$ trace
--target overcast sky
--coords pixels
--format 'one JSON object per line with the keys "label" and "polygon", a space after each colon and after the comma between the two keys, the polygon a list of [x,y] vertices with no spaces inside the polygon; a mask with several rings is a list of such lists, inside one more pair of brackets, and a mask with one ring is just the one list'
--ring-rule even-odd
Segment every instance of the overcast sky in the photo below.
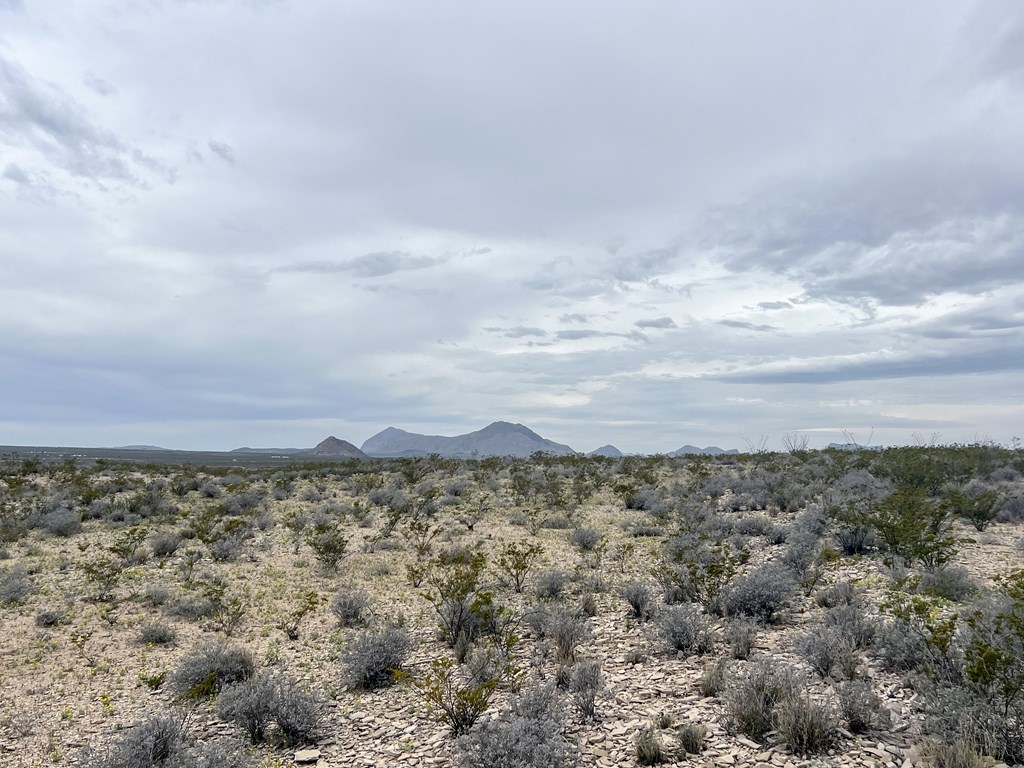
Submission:
{"label": "overcast sky", "polygon": [[852,437],[875,444],[993,440],[1005,443],[1024,432],[1024,8],[1020,0],[793,2],[366,0],[0,0],[0,444],[113,445],[145,442],[173,448],[308,447],[330,434],[358,443],[388,425],[443,435],[471,431],[497,419],[519,422],[581,451],[611,442],[625,451],[670,451],[685,443],[779,447],[784,433],[808,433],[812,447]]}

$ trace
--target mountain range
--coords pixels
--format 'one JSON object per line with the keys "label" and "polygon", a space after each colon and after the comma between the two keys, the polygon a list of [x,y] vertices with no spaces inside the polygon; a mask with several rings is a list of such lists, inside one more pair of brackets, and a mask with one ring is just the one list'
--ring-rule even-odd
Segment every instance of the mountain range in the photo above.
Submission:
{"label": "mountain range", "polygon": [[[359,449],[349,442],[330,436],[312,449],[284,448],[237,448],[232,453],[287,455],[299,457],[304,455],[325,458],[384,458],[424,456],[435,454],[448,457],[465,458],[495,456],[527,457],[538,452],[554,455],[572,455],[578,452],[569,446],[545,438],[521,424],[497,421],[480,430],[460,435],[450,436],[420,434],[393,427],[389,427],[367,439]],[[698,454],[715,456],[738,454],[738,449],[724,450],[714,445],[702,448],[688,444],[667,455],[678,456]],[[609,444],[593,450],[587,455],[618,458],[624,455],[619,449]]]}

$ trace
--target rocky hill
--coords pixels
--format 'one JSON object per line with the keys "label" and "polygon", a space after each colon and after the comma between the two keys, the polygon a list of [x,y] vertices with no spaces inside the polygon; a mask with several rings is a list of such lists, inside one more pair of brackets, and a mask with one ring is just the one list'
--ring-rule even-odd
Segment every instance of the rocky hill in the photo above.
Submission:
{"label": "rocky hill", "polygon": [[523,425],[497,421],[478,431],[454,436],[424,435],[390,427],[367,439],[360,448],[367,455],[381,457],[416,456],[435,454],[452,457],[499,456],[527,457],[537,451],[557,455],[569,455],[576,452],[570,447],[544,438]]}
{"label": "rocky hill", "polygon": [[339,439],[333,436],[329,436],[312,449],[305,452],[315,456],[324,457],[353,458],[357,458],[361,459],[368,458],[367,454],[349,442]]}
{"label": "rocky hill", "polygon": [[587,456],[594,456],[618,458],[623,456],[622,452],[616,447],[613,445],[609,444],[600,447],[588,453]]}

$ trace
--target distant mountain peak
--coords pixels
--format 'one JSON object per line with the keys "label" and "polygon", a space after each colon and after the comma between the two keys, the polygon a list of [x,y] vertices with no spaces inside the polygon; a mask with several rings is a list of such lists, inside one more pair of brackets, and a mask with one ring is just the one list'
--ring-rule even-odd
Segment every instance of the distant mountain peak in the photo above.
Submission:
{"label": "distant mountain peak", "polygon": [[524,425],[503,421],[495,421],[480,430],[456,436],[426,435],[409,432],[393,427],[387,428],[366,440],[361,447],[366,454],[384,457],[429,455],[434,453],[445,456],[470,458],[476,456],[504,456],[527,457],[536,452],[543,452],[558,455],[569,455],[575,453],[570,447],[544,438]]}
{"label": "distant mountain peak", "polygon": [[366,458],[365,453],[355,446],[347,441],[341,440],[332,435],[326,438],[308,452],[314,455],[321,456],[339,456],[351,458]]}
{"label": "distant mountain peak", "polygon": [[615,446],[610,444],[606,444],[588,453],[587,456],[593,456],[618,458],[623,456],[622,452]]}

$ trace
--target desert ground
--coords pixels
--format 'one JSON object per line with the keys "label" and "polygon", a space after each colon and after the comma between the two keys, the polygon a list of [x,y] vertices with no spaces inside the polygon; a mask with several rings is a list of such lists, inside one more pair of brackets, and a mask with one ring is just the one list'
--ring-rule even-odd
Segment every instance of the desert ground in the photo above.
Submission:
{"label": "desert ground", "polygon": [[985,766],[1024,760],[1024,452],[987,445],[747,454],[736,457],[534,457],[530,460],[423,458],[242,469],[4,458],[0,481],[0,762],[5,766],[345,766],[626,766],[642,764],[752,766]]}

